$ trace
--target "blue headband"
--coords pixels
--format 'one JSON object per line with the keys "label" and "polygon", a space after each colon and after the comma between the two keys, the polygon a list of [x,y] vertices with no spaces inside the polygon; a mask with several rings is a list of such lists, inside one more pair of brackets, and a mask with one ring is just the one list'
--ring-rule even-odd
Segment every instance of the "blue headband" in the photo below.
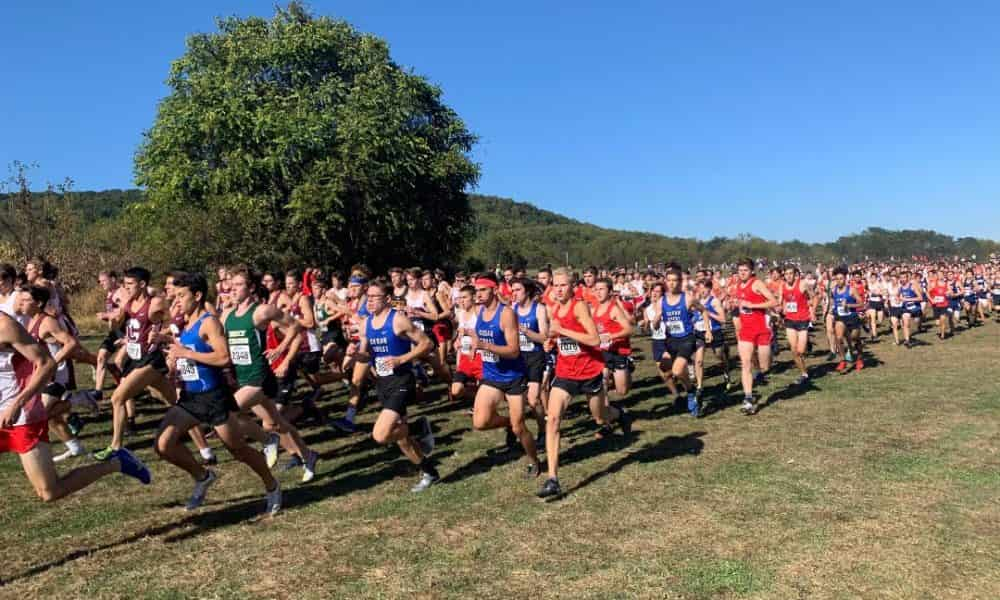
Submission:
{"label": "blue headband", "polygon": [[352,284],[364,285],[368,281],[364,277],[352,276],[349,279],[349,283]]}

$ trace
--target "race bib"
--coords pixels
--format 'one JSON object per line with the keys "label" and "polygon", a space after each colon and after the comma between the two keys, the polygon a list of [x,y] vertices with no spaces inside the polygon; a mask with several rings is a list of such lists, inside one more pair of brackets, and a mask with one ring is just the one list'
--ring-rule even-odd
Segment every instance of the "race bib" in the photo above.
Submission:
{"label": "race bib", "polygon": [[702,320],[703,321],[698,321],[694,323],[694,329],[699,332],[704,332],[706,329],[704,321]]}
{"label": "race bib", "polygon": [[680,321],[668,321],[666,324],[668,333],[672,335],[682,335],[686,332],[683,323]]}
{"label": "race bib", "polygon": [[252,365],[252,360],[249,345],[230,345],[230,358],[234,365],[243,366]]}
{"label": "race bib", "polygon": [[142,356],[142,351],[141,344],[137,342],[130,342],[126,344],[126,352],[129,358],[133,360],[139,360]]}
{"label": "race bib", "polygon": [[651,335],[652,339],[664,339],[666,336],[666,330],[665,323],[661,321],[660,325],[656,328],[651,330]]}
{"label": "race bib", "polygon": [[945,302],[945,300],[944,296],[934,296],[933,298],[933,302],[937,304],[941,304]]}
{"label": "race bib", "polygon": [[575,340],[567,337],[559,337],[558,344],[559,353],[566,356],[578,355],[580,351],[579,343]]}
{"label": "race bib", "polygon": [[494,363],[498,363],[498,356],[494,352],[486,350],[480,350],[480,354],[482,358],[483,362]]}
{"label": "race bib", "polygon": [[194,362],[180,357],[176,362],[176,370],[181,380],[187,382],[194,382],[199,380],[197,368]]}
{"label": "race bib", "polygon": [[882,300],[882,296],[878,295],[871,295],[868,299],[872,302],[881,302]]}
{"label": "race bib", "polygon": [[794,300],[790,302],[786,302],[784,309],[786,313],[798,313],[798,304]]}
{"label": "race bib", "polygon": [[521,351],[529,352],[534,350],[534,343],[527,337],[525,333],[519,331],[519,347]]}
{"label": "race bib", "polygon": [[740,307],[740,313],[745,315],[750,314],[752,313],[752,309],[744,307]]}
{"label": "race bib", "polygon": [[377,376],[389,376],[393,374],[394,370],[390,362],[390,357],[375,357],[375,368]]}
{"label": "race bib", "polygon": [[851,310],[845,306],[843,305],[839,305],[837,309],[837,314],[841,316],[846,316],[850,314],[851,314]]}
{"label": "race bib", "polygon": [[472,355],[472,340],[471,336],[463,335],[460,341],[460,345],[461,353],[468,355]]}
{"label": "race bib", "polygon": [[599,346],[602,350],[606,350],[610,348],[611,344],[611,338],[610,334],[605,333],[601,333],[599,336],[600,342]]}

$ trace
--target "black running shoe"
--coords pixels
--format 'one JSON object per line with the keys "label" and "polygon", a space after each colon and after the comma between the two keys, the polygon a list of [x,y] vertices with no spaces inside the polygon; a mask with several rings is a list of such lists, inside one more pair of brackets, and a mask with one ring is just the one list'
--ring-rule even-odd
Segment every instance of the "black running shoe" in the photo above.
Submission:
{"label": "black running shoe", "polygon": [[613,430],[612,425],[606,424],[601,426],[595,434],[595,437],[600,440],[601,439],[607,439],[613,435]]}
{"label": "black running shoe", "polygon": [[80,416],[75,413],[70,413],[66,419],[68,430],[73,437],[77,437],[84,427],[85,423]]}
{"label": "black running shoe", "polygon": [[620,414],[617,423],[621,428],[623,434],[627,436],[632,433],[633,416],[624,408],[619,408]]}
{"label": "black running shoe", "polygon": [[537,497],[542,499],[560,496],[562,492],[558,479],[552,478],[548,478],[545,482],[537,494]]}

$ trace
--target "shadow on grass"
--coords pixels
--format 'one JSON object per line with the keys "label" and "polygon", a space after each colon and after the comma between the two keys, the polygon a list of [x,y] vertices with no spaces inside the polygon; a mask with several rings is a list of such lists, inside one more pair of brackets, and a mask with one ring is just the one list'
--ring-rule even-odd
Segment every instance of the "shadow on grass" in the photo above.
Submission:
{"label": "shadow on grass", "polygon": [[[704,442],[700,439],[707,434],[703,431],[697,431],[681,436],[667,436],[657,441],[636,448],[604,469],[594,473],[564,491],[563,497],[580,490],[607,476],[617,473],[627,466],[636,463],[645,464],[657,462],[687,455],[699,455],[704,447]],[[586,450],[587,443],[572,449],[566,456],[573,454],[582,454],[575,460],[581,460],[592,455]],[[561,466],[573,462],[573,460],[560,460]],[[574,453],[573,451],[578,449],[581,451]]]}

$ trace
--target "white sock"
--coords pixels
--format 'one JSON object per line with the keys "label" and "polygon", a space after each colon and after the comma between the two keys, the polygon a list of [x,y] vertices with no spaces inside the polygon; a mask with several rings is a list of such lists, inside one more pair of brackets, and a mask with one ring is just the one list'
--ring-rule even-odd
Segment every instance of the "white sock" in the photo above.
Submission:
{"label": "white sock", "polygon": [[202,458],[208,460],[214,456],[213,450],[209,446],[204,448],[200,448],[199,451]]}

